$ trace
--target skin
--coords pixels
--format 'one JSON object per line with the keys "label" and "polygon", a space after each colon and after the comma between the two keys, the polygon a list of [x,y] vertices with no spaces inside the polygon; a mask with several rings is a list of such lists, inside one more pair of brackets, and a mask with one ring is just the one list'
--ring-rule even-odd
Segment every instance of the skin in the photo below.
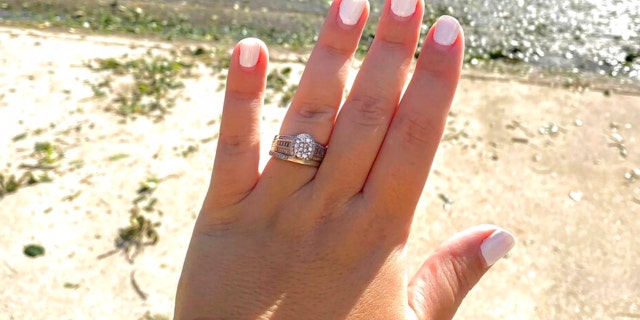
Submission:
{"label": "skin", "polygon": [[465,295],[488,269],[480,250],[481,243],[497,229],[492,226],[482,226],[460,234],[443,244],[411,279],[407,276],[405,247],[416,205],[421,194],[442,134],[461,70],[464,42],[462,32],[451,46],[438,45],[433,38],[435,27],[429,32],[409,85],[403,94],[419,36],[424,4],[419,0],[413,16],[401,18],[392,14],[389,2],[385,5],[376,38],[347,97],[343,97],[348,71],[368,15],[368,6],[356,26],[345,25],[339,18],[340,0],[335,0],[331,7],[298,89],[282,125],[281,134],[309,133],[320,143],[328,146],[328,153],[319,169],[272,158],[259,173],[259,126],[267,73],[268,53],[263,43],[257,66],[246,69],[239,64],[240,47],[235,48],[230,66],[219,141],[210,187],[194,229],[177,292],[175,319],[451,319]]}

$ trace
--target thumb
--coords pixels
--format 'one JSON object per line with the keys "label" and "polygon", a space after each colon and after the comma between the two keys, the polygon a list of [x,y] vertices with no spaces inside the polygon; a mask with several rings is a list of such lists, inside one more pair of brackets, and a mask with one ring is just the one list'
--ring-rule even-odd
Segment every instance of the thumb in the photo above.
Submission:
{"label": "thumb", "polygon": [[438,319],[452,319],[465,296],[495,262],[506,255],[515,243],[514,237],[508,232],[498,227],[491,225],[480,225],[459,233],[444,243],[433,255],[429,257],[411,281],[409,285],[409,303],[419,320]]}

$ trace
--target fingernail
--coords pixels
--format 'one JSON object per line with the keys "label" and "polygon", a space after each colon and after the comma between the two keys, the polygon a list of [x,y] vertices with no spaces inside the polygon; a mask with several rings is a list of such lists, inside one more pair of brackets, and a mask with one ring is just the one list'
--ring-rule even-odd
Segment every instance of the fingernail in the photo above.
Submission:
{"label": "fingernail", "polygon": [[260,41],[254,38],[247,38],[240,41],[240,54],[239,61],[240,65],[246,68],[254,67],[257,63],[260,55],[261,48]]}
{"label": "fingernail", "polygon": [[506,255],[513,247],[515,244],[515,240],[512,234],[503,229],[499,229],[494,232],[482,242],[481,247],[481,253],[484,259],[487,266],[491,266]]}
{"label": "fingernail", "polygon": [[450,16],[440,16],[435,25],[436,31],[435,29],[434,40],[439,44],[445,46],[449,46],[455,42],[457,38],[460,31],[460,26],[458,21],[454,18]]}
{"label": "fingernail", "polygon": [[391,6],[392,12],[396,15],[400,17],[408,17],[414,14],[416,8],[417,2],[417,0],[392,0],[391,2]]}
{"label": "fingernail", "polygon": [[355,25],[360,19],[364,10],[367,0],[343,0],[340,5],[339,14],[342,21],[346,25]]}

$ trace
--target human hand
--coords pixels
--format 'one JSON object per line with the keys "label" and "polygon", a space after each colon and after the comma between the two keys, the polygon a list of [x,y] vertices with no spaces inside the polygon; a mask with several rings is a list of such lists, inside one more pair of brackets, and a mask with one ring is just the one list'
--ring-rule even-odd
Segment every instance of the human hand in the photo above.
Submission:
{"label": "human hand", "polygon": [[217,152],[209,190],[196,224],[178,288],[175,313],[176,319],[451,319],[466,294],[494,262],[506,254],[515,242],[510,234],[494,226],[480,226],[456,235],[435,252],[411,280],[407,277],[405,247],[414,213],[442,134],[450,105],[456,89],[462,63],[464,40],[459,24],[451,17],[442,17],[429,32],[410,83],[403,93],[419,37],[424,5],[421,0],[390,0],[385,4],[376,37],[345,102],[338,115],[350,65],[369,12],[367,0],[334,0],[280,131],[284,135],[308,133],[321,144],[329,146],[326,155],[319,168],[272,158],[263,172],[259,172],[259,122],[264,93],[268,56],[265,45],[257,39],[245,39],[235,48],[230,66]]}

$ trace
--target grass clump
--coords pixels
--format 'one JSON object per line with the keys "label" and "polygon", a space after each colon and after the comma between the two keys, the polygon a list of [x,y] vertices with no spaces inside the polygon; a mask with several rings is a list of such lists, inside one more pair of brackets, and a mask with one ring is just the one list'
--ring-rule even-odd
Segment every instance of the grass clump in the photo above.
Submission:
{"label": "grass clump", "polygon": [[170,318],[164,315],[158,314],[150,314],[152,313],[148,311],[138,320],[169,320]]}
{"label": "grass clump", "polygon": [[[289,67],[286,67],[281,69],[275,69],[270,72],[267,77],[267,83],[266,87],[268,92],[267,97],[277,97],[279,98],[278,105],[281,107],[287,107],[292,100],[298,88],[298,86],[294,84],[290,84],[290,78],[293,70]],[[269,103],[274,102],[269,98],[264,102]]]}
{"label": "grass clump", "polygon": [[123,253],[128,262],[133,263],[136,257],[143,251],[144,247],[157,244],[159,240],[159,235],[156,228],[160,226],[160,222],[154,221],[148,215],[155,213],[162,216],[162,212],[156,208],[158,199],[152,196],[161,180],[152,176],[142,181],[137,191],[137,196],[133,201],[133,205],[130,210],[129,225],[118,230],[118,234],[115,240],[115,249],[98,257],[103,258],[119,252]]}
{"label": "grass clump", "polygon": [[175,37],[204,40],[211,40],[218,39],[216,30],[193,25],[188,16],[181,14],[162,14],[158,8],[149,7],[154,12],[149,12],[140,6],[127,6],[114,1],[108,3],[90,4],[45,0],[43,1],[28,1],[3,3],[1,9],[8,11],[14,15],[7,17],[17,19],[28,17],[32,21],[36,21],[52,27],[68,27],[103,32],[114,32],[134,34],[160,34],[166,39],[171,39]]}
{"label": "grass clump", "polygon": [[[114,96],[112,103],[107,109],[127,118],[138,115],[154,117],[161,120],[175,104],[177,96],[177,90],[184,87],[182,79],[191,75],[190,72],[194,65],[183,61],[178,57],[173,55],[169,57],[161,56],[155,56],[139,58],[129,58],[125,56],[120,58],[97,59],[87,65],[92,71],[104,73],[104,77],[93,83],[89,83],[96,97]],[[117,79],[124,80],[128,79],[129,83],[125,85],[115,86]]]}
{"label": "grass clump", "polygon": [[197,145],[191,145],[189,146],[181,152],[181,156],[185,158],[186,158],[195,153],[199,150],[199,146]]}
{"label": "grass clump", "polygon": [[129,157],[131,155],[123,153],[119,153],[117,154],[111,155],[109,158],[108,157],[109,161],[113,162],[125,159]]}
{"label": "grass clump", "polygon": [[56,169],[60,160],[65,156],[59,147],[50,142],[37,142],[34,147],[34,151],[31,155],[33,162],[28,164],[21,164],[14,173],[0,173],[0,199],[9,194],[15,193],[22,188],[42,183],[47,183],[53,180],[50,176],[49,172]]}
{"label": "grass clump", "polygon": [[115,58],[96,59],[86,64],[87,68],[102,75],[92,82],[85,82],[91,87],[95,98],[110,98],[111,104],[107,107],[108,111],[114,112],[125,118],[140,116],[146,116],[161,120],[175,105],[178,97],[184,87],[184,79],[194,77],[195,70],[200,66],[204,66],[215,75],[229,68],[230,58],[230,53],[217,48],[210,48],[203,46],[186,47],[163,54],[156,54],[150,50],[145,57],[132,58],[127,55]]}
{"label": "grass clump", "polygon": [[20,189],[26,187],[35,185],[41,183],[47,183],[52,181],[52,178],[46,172],[42,172],[26,171],[22,175],[10,174],[0,174],[0,199],[9,194],[15,193]]}
{"label": "grass clump", "polygon": [[96,2],[79,2],[64,0],[5,0],[0,9],[6,12],[0,20],[7,23],[48,28],[69,28],[88,32],[133,34],[146,36],[151,35],[167,40],[182,39],[205,41],[231,40],[236,41],[249,35],[253,35],[289,48],[300,48],[314,44],[317,34],[317,28],[322,20],[320,16],[294,12],[287,13],[286,16],[270,14],[261,10],[252,10],[248,7],[229,8],[223,3],[193,4],[185,7],[176,2],[152,1],[129,3],[115,0]]}
{"label": "grass clump", "polygon": [[15,175],[8,175],[0,174],[0,199],[5,195],[7,194],[16,192],[24,183],[22,177],[21,179],[17,179]]}
{"label": "grass clump", "polygon": [[50,142],[38,142],[35,144],[33,156],[37,161],[37,165],[42,169],[54,169],[57,162],[64,158],[64,153],[57,146]]}
{"label": "grass clump", "polygon": [[275,69],[270,72],[267,77],[267,88],[274,91],[279,92],[283,91],[286,87],[289,81],[289,76],[290,78],[292,70],[290,67],[286,67],[282,69]]}

